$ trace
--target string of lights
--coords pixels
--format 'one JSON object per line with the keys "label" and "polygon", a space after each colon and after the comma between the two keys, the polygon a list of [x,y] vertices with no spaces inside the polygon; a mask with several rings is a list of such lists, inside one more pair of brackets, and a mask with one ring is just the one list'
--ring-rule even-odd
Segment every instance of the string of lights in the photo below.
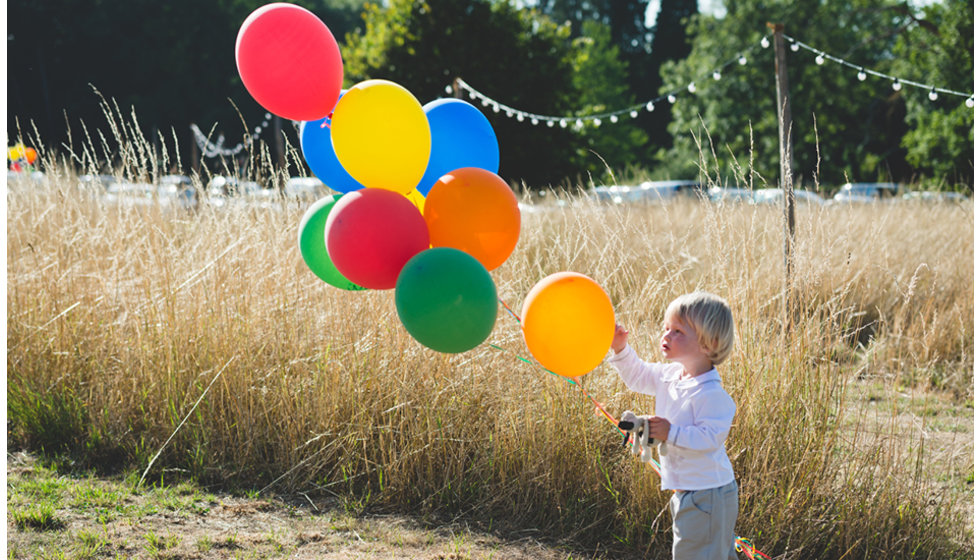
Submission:
{"label": "string of lights", "polygon": [[[962,92],[926,84],[886,74],[860,66],[815,48],[792,37],[784,34],[786,41],[790,43],[790,50],[796,52],[801,48],[811,52],[816,55],[815,61],[816,65],[822,65],[828,60],[857,71],[857,80],[864,82],[868,76],[874,76],[888,80],[892,83],[892,88],[896,91],[900,91],[903,85],[906,85],[927,90],[930,101],[936,101],[940,93],[957,96],[964,97],[966,106],[972,108],[974,104],[974,93]],[[768,46],[768,39],[764,38],[763,48]]]}
{"label": "string of lights", "polygon": [[198,147],[201,151],[202,156],[206,158],[212,158],[220,156],[229,157],[234,156],[241,152],[246,146],[258,140],[261,134],[271,123],[273,116],[271,113],[266,113],[262,123],[256,127],[248,140],[237,145],[231,148],[224,147],[225,138],[223,134],[219,134],[217,140],[213,142],[206,136],[195,123],[190,125]]}
{"label": "string of lights", "polygon": [[[489,107],[496,113],[503,111],[507,117],[514,118],[520,122],[528,121],[535,126],[542,123],[549,127],[559,126],[565,128],[572,126],[574,130],[579,130],[590,124],[596,127],[601,126],[604,122],[617,123],[621,117],[627,116],[632,119],[638,118],[642,111],[653,112],[658,104],[664,101],[674,105],[679,95],[695,93],[699,84],[708,80],[718,81],[722,79],[722,72],[734,64],[742,66],[747,64],[749,55],[759,48],[760,43],[749,47],[731,59],[717,66],[710,72],[696,77],[688,82],[686,86],[677,88],[656,98],[613,111],[577,116],[551,116],[532,113],[511,107],[489,97],[460,78],[455,79],[458,87],[466,91],[470,99],[477,100],[485,107]],[[454,93],[453,85],[448,85],[445,90],[448,95]]]}
{"label": "string of lights", "polygon": [[[577,116],[551,116],[532,113],[509,106],[484,94],[460,78],[455,79],[459,88],[466,91],[470,99],[477,100],[485,107],[489,107],[496,113],[503,112],[507,117],[514,118],[520,122],[528,121],[533,125],[544,124],[549,127],[558,125],[562,128],[572,127],[578,131],[588,124],[598,127],[604,122],[617,123],[621,117],[628,114],[629,118],[637,118],[642,111],[653,112],[658,104],[666,100],[670,104],[676,103],[678,96],[684,93],[694,94],[699,84],[709,78],[716,81],[722,79],[722,71],[734,64],[745,65],[749,54],[759,47],[766,49],[772,44],[767,36],[763,36],[757,44],[720,65],[709,74],[705,74],[689,81],[686,88],[678,88],[659,97],[618,110],[600,113]],[[790,49],[795,52],[802,48],[816,54],[815,63],[821,65],[828,60],[857,71],[857,80],[864,82],[869,75],[889,80],[894,90],[899,91],[903,85],[929,90],[928,98],[932,101],[937,101],[939,94],[944,94],[964,97],[966,106],[972,108],[974,104],[974,94],[926,84],[886,74],[861,66],[819,50],[790,36],[784,34],[784,38],[790,43]],[[446,94],[454,94],[454,89],[451,84],[445,87]]]}

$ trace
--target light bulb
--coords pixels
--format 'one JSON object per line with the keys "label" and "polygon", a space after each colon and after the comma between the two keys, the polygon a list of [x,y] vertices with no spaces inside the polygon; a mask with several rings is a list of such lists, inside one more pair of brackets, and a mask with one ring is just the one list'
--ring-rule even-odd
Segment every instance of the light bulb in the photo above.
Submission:
{"label": "light bulb", "polygon": [[499,113],[500,109],[500,107],[498,104],[494,104],[493,106],[493,110],[495,113]]}
{"label": "light bulb", "polygon": [[562,129],[563,128],[567,128],[567,122],[565,119],[561,119],[559,123]]}
{"label": "light bulb", "polygon": [[672,94],[669,94],[667,100],[668,98],[668,102],[672,104],[676,102],[676,96]]}
{"label": "light bulb", "polygon": [[486,99],[483,99],[481,103],[482,103],[483,106],[489,106],[490,102]]}
{"label": "light bulb", "polygon": [[744,66],[747,62],[747,58],[743,55],[740,55],[738,58],[738,62],[739,64]]}
{"label": "light bulb", "polygon": [[764,48],[768,48],[770,44],[770,43],[767,37],[763,37],[761,41],[760,40],[760,45]]}
{"label": "light bulb", "polygon": [[929,92],[928,96],[930,101],[935,101],[938,99],[938,95],[934,89]]}
{"label": "light bulb", "polygon": [[518,122],[523,122],[524,120],[524,114],[522,113],[518,113],[517,118]]}
{"label": "light bulb", "polygon": [[580,129],[581,128],[583,127],[583,122],[581,119],[577,119],[575,125],[575,127]]}
{"label": "light bulb", "polygon": [[897,91],[901,90],[902,86],[900,82],[896,79],[892,84],[892,89],[897,92]]}
{"label": "light bulb", "polygon": [[593,124],[597,127],[601,126],[602,122],[601,119],[597,118],[596,117],[593,121]]}
{"label": "light bulb", "polygon": [[966,99],[965,103],[967,107],[972,108],[974,107],[974,101],[973,97],[970,97]]}
{"label": "light bulb", "polygon": [[616,115],[612,115],[609,120],[610,120],[611,123],[616,123],[618,122],[618,118]]}
{"label": "light bulb", "polygon": [[630,113],[631,118],[637,118],[639,113],[635,110],[632,110]]}
{"label": "light bulb", "polygon": [[477,96],[476,95],[474,92],[470,91],[469,94],[470,99],[476,99]]}
{"label": "light bulb", "polygon": [[797,52],[799,49],[800,48],[798,43],[794,42],[793,42],[790,47],[793,52]]}
{"label": "light bulb", "polygon": [[649,101],[646,105],[646,109],[648,112],[652,112],[654,110],[655,106],[656,105],[652,102],[654,101]]}
{"label": "light bulb", "polygon": [[816,65],[822,65],[824,62],[824,56],[822,53],[815,58]]}
{"label": "light bulb", "polygon": [[447,85],[444,90],[446,94],[452,94],[453,91],[451,86],[449,85]]}
{"label": "light bulb", "polygon": [[692,82],[687,86],[687,90],[691,93],[695,93],[696,89],[696,87],[694,83]]}
{"label": "light bulb", "polygon": [[553,128],[554,124],[554,122],[553,120],[549,120],[547,121],[547,125],[549,128]]}
{"label": "light bulb", "polygon": [[867,77],[867,75],[863,69],[858,72],[857,77],[859,81],[865,81]]}
{"label": "light bulb", "polygon": [[255,134],[260,134],[262,130],[262,128],[260,127],[256,127],[254,130]]}
{"label": "light bulb", "polygon": [[531,124],[534,125],[538,125],[539,123],[538,119],[536,118],[532,118],[531,120]]}
{"label": "light bulb", "polygon": [[720,71],[716,70],[713,73],[713,79],[717,81],[721,79],[722,75],[721,75]]}

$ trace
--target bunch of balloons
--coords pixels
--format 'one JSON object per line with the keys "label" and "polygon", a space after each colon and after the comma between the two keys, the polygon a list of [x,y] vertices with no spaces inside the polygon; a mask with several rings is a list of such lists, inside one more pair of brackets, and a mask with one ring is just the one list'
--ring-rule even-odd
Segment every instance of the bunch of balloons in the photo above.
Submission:
{"label": "bunch of balloons", "polygon": [[[517,245],[521,220],[515,195],[498,175],[499,149],[491,124],[477,108],[460,99],[439,99],[422,106],[407,88],[387,80],[365,80],[342,92],[343,66],[338,45],[326,25],[305,8],[287,3],[272,3],[255,10],[241,26],[236,45],[236,61],[243,84],[256,101],[273,114],[301,122],[301,150],[312,172],[337,194],[320,199],[309,208],[301,220],[297,240],[305,263],[322,281],[343,290],[393,290],[399,319],[413,338],[429,348],[446,353],[464,352],[482,343],[491,333],[497,317],[497,291],[490,272],[504,263]],[[526,344],[534,357],[547,369],[574,378],[594,369],[607,353],[615,329],[611,300],[594,280],[574,272],[562,272],[545,278],[526,296],[521,320]]]}
{"label": "bunch of balloons", "polygon": [[23,143],[18,143],[8,148],[7,156],[8,162],[8,168],[12,171],[19,172],[31,169],[37,158],[37,153],[35,149],[24,145]]}
{"label": "bunch of balloons", "polygon": [[407,331],[421,343],[439,352],[459,353],[477,346],[489,336],[497,316],[497,289],[489,272],[504,263],[516,245],[520,230],[520,214],[515,194],[498,175],[499,149],[491,124],[477,108],[459,99],[440,99],[422,106],[407,88],[387,80],[365,80],[342,92],[343,66],[338,45],[326,25],[305,8],[287,3],[274,3],[256,9],[242,24],[236,46],[236,60],[242,81],[253,98],[269,112],[301,122],[301,146],[304,158],[315,175],[337,194],[320,199],[309,208],[300,222],[298,241],[303,260],[319,279],[344,290],[394,290],[398,315]]}

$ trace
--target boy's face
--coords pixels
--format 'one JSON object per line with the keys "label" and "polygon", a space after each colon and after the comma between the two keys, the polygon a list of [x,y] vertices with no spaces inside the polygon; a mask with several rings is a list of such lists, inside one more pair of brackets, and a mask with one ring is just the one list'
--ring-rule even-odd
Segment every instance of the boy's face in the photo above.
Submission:
{"label": "boy's face", "polygon": [[705,349],[699,342],[697,334],[689,324],[675,316],[669,316],[665,318],[664,329],[661,339],[661,350],[667,360],[685,362],[690,360],[703,358],[705,354]]}

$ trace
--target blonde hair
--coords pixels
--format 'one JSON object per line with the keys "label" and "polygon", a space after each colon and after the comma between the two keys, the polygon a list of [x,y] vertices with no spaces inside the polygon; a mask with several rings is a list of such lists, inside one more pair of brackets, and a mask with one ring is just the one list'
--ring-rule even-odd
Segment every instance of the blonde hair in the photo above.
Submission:
{"label": "blonde hair", "polygon": [[730,307],[725,300],[714,294],[699,291],[680,296],[670,303],[665,313],[665,318],[676,318],[690,325],[696,333],[700,344],[706,351],[706,357],[715,365],[722,363],[730,354],[734,345],[734,323]]}

